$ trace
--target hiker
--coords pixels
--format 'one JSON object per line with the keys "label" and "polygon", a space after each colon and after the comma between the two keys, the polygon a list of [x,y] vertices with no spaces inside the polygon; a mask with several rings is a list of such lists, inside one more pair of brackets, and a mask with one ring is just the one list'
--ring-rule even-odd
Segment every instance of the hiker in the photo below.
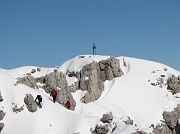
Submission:
{"label": "hiker", "polygon": [[[37,106],[41,108],[42,106],[42,96],[41,95],[37,95],[36,99],[35,100],[35,101],[37,105]],[[37,100],[38,100],[38,101],[37,102]]]}
{"label": "hiker", "polygon": [[67,103],[65,105],[67,109],[69,109],[71,105],[69,101],[67,101]]}
{"label": "hiker", "polygon": [[52,90],[51,94],[49,95],[53,97],[53,101],[55,104],[57,93],[57,91],[56,90]]}

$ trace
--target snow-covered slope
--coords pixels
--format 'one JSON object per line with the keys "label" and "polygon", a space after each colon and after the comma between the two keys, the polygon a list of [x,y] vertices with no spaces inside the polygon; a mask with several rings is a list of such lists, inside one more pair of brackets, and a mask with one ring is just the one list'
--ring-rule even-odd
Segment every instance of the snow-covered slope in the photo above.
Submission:
{"label": "snow-covered slope", "polygon": [[[1,133],[4,134],[71,134],[75,133],[84,134],[91,134],[90,129],[94,129],[97,124],[101,124],[102,114],[112,112],[113,117],[113,121],[117,126],[113,133],[114,134],[129,134],[133,132],[137,129],[147,132],[151,132],[153,130],[148,127],[152,124],[158,124],[162,118],[162,113],[166,110],[170,110],[180,103],[180,101],[171,94],[166,88],[166,83],[163,84],[162,87],[152,85],[152,82],[156,84],[161,75],[164,75],[164,83],[171,74],[178,76],[180,72],[177,71],[165,65],[150,61],[126,57],[117,57],[120,61],[120,65],[125,75],[116,78],[110,81],[104,81],[105,86],[101,96],[97,101],[86,104],[80,103],[80,98],[84,95],[83,91],[79,90],[72,94],[77,104],[74,112],[66,109],[58,103],[54,103],[49,99],[49,95],[42,89],[34,89],[20,84],[16,85],[16,78],[21,77],[30,72],[35,66],[29,66],[8,70],[0,69],[0,90],[3,97],[4,101],[0,102],[0,109],[7,113],[2,121],[5,125]],[[66,62],[61,66],[53,68],[40,68],[42,70],[33,74],[34,77],[39,77],[49,73],[56,69],[65,73],[69,71],[78,71],[85,65],[93,61],[98,61],[107,59],[110,56],[98,56],[85,55],[81,56],[78,56]],[[26,94],[32,94],[35,98],[37,94],[43,95],[43,107],[32,114],[28,111],[24,103],[24,98]],[[11,108],[15,106],[20,107],[24,105],[24,110],[17,113],[13,112]],[[134,121],[134,125],[125,125],[124,121],[128,119],[128,117]],[[68,83],[73,83],[76,79],[67,77]]]}

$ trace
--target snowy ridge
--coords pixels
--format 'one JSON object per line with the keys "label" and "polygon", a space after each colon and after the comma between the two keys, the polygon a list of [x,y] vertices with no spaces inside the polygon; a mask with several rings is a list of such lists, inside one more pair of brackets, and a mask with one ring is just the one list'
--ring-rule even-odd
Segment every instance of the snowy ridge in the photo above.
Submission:
{"label": "snowy ridge", "polygon": [[[125,75],[116,78],[110,81],[104,81],[105,86],[101,96],[97,101],[86,104],[81,103],[80,99],[85,93],[85,91],[78,90],[72,94],[77,104],[74,112],[66,109],[58,103],[53,103],[46,92],[42,89],[33,89],[22,84],[15,85],[16,81],[16,78],[21,77],[30,72],[32,69],[38,67],[30,66],[22,67],[10,70],[0,69],[0,91],[5,101],[0,102],[0,109],[7,113],[2,121],[5,125],[1,133],[4,134],[15,134],[13,133],[22,134],[71,134],[75,133],[84,134],[91,134],[90,130],[95,128],[96,124],[101,124],[102,114],[112,112],[113,116],[113,122],[118,127],[111,133],[116,134],[129,134],[133,132],[137,129],[142,130],[148,133],[153,129],[148,127],[152,124],[158,124],[162,118],[162,113],[166,110],[170,111],[180,103],[179,99],[174,97],[166,88],[166,84],[167,78],[173,74],[177,76],[180,75],[180,72],[166,65],[151,61],[127,57],[117,57],[120,61],[120,65]],[[41,68],[40,72],[36,71],[33,75],[35,77],[43,76],[51,72],[55,69],[62,71],[67,74],[70,71],[80,71],[84,65],[88,64],[93,61],[105,60],[111,56],[101,56],[83,55],[67,61],[59,67],[51,68]],[[36,112],[30,113],[25,106],[24,101],[25,94],[32,94],[35,98],[37,94],[43,95],[43,107]],[[164,75],[164,84],[162,87],[156,86],[152,86],[151,83],[156,83],[160,75]],[[13,105],[20,107],[24,105],[24,110],[15,114],[12,110]],[[123,122],[129,118],[128,117],[134,121],[134,125],[127,125]],[[76,78],[68,78],[68,74],[67,78],[69,85],[77,80]]]}

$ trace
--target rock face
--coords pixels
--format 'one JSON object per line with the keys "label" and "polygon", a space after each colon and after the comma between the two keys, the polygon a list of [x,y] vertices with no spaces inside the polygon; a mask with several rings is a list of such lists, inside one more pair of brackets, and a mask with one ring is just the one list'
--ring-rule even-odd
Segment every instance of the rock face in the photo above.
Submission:
{"label": "rock face", "polygon": [[43,83],[45,84],[45,90],[48,94],[49,93],[54,89],[58,89],[56,88],[58,87],[62,89],[67,89],[68,86],[66,78],[64,74],[62,73],[64,72],[53,71],[55,72],[53,72],[49,74],[45,75]]}
{"label": "rock face", "polygon": [[[111,80],[116,77],[119,77],[124,74],[123,73],[120,67],[120,65],[119,60],[113,57],[108,58],[110,59],[100,61],[98,63],[94,61],[89,64],[85,65],[79,73],[74,74],[78,80],[79,81],[79,85],[78,89],[80,89],[87,92],[85,95],[81,100],[82,102],[87,103],[97,100],[101,95],[102,90],[103,92],[104,86],[103,82],[106,80]],[[72,72],[71,75],[73,74]]]}
{"label": "rock face", "polygon": [[[38,88],[36,82],[40,82],[45,86],[41,87],[48,93],[51,93],[52,90],[58,90],[57,102],[63,105],[68,101],[70,101],[71,105],[71,109],[72,111],[75,107],[76,103],[73,98],[71,94],[71,92],[75,92],[76,90],[80,89],[84,91],[87,91],[85,95],[81,99],[82,102],[87,103],[97,100],[101,95],[102,90],[103,92],[104,86],[103,82],[107,80],[111,80],[116,77],[120,77],[123,73],[120,67],[120,65],[119,60],[113,57],[111,57],[106,60],[103,60],[99,62],[98,63],[94,61],[89,64],[85,65],[80,72],[65,72],[68,73],[69,77],[76,77],[77,81],[73,84],[69,86],[66,79],[66,75],[62,73],[64,72],[59,72],[56,70],[53,72],[44,76],[37,78],[35,78],[30,75],[26,76],[22,78],[18,78],[18,83],[24,84],[30,87],[34,88]],[[34,73],[35,70],[30,71]]]}
{"label": "rock face", "polygon": [[155,127],[157,128],[154,128],[153,133],[156,134],[178,134],[180,133],[175,133],[169,129],[169,128],[166,124],[162,124]]}
{"label": "rock face", "polygon": [[30,94],[26,94],[26,97],[24,99],[25,105],[26,103],[27,109],[31,112],[35,112],[37,110],[37,106],[35,102],[34,103],[34,99],[32,95]]}
{"label": "rock face", "polygon": [[119,76],[123,75],[123,73],[120,67],[120,64],[118,59],[113,57],[108,58],[107,60],[103,60],[98,63],[100,71],[100,76],[99,76],[102,81],[104,82],[106,80],[111,80],[116,77],[121,77]]}
{"label": "rock face", "polygon": [[166,124],[162,124],[161,126],[158,126],[152,131],[156,134],[180,134],[180,120],[179,122],[180,116],[180,105],[178,105],[175,109],[174,107],[174,111],[170,112],[166,112],[166,110],[163,114],[163,119],[164,119]]}
{"label": "rock face", "polygon": [[18,82],[17,80],[17,84],[24,84],[32,88],[37,89],[38,87],[36,83],[36,79],[32,76],[30,75],[28,75],[22,78],[17,78]]}
{"label": "rock face", "polygon": [[[177,105],[177,107],[173,109],[175,110],[170,112],[165,111],[163,114],[163,119],[165,120],[165,124],[162,124],[155,127],[157,128],[154,128],[153,133],[158,134],[180,134],[180,105]],[[176,77],[177,76],[173,75],[172,76],[168,78],[167,83],[168,89],[172,91],[174,95],[174,93],[179,93],[180,91],[180,76]]]}
{"label": "rock face", "polygon": [[175,109],[174,107],[174,111],[170,112],[165,112],[163,113],[163,117],[167,125],[172,131],[176,131],[175,127],[176,129],[177,125],[178,127],[179,121],[178,121],[180,117],[180,105],[178,105]]}
{"label": "rock face", "polygon": [[[53,70],[55,71],[51,73],[44,76],[45,77],[36,78],[36,81],[44,84],[45,85],[44,88],[47,93],[51,93],[51,91],[55,89],[56,90],[57,90],[57,96],[56,101],[62,105],[65,106],[65,105],[68,100],[71,104],[70,110],[74,110],[76,105],[76,103],[71,93],[71,87],[68,87],[68,82],[67,84],[66,76],[62,73],[64,72],[58,72],[57,70]],[[60,90],[58,90],[59,87]]]}
{"label": "rock face", "polygon": [[87,103],[92,102],[98,99],[99,98],[104,87],[103,82],[99,77],[101,75],[97,75],[100,74],[97,62],[93,62],[89,64],[84,66],[80,72],[79,86],[79,90],[80,89],[84,91],[86,90],[87,92],[83,98],[82,99],[81,98],[82,102]]}
{"label": "rock face", "polygon": [[175,75],[171,75],[173,76],[169,77],[167,81],[168,89],[173,90],[174,93],[179,93],[180,91],[180,76],[176,77]]}
{"label": "rock face", "polygon": [[74,110],[76,105],[75,99],[74,101],[72,94],[67,90],[65,89],[61,90],[57,90],[57,96],[56,101],[62,105],[65,106],[66,102],[69,101],[71,105],[70,110]]}

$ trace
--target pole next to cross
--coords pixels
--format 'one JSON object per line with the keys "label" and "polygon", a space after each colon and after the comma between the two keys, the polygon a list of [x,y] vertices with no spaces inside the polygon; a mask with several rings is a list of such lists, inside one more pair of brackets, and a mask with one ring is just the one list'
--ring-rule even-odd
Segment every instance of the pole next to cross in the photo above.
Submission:
{"label": "pole next to cross", "polygon": [[96,46],[94,42],[93,45],[93,56],[96,55]]}

